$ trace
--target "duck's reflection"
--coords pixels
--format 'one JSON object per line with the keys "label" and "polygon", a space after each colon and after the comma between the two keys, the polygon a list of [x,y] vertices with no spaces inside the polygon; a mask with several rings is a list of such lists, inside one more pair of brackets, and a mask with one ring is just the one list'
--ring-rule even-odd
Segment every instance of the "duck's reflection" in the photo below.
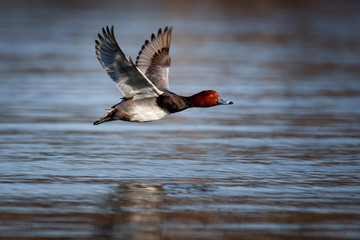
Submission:
{"label": "duck's reflection", "polygon": [[165,192],[163,186],[157,183],[123,183],[114,189],[114,192],[106,198],[106,202],[102,208],[105,211],[103,217],[97,225],[97,232],[96,236],[105,239],[141,239],[146,240],[159,239],[163,239],[162,220],[161,210],[163,206]]}

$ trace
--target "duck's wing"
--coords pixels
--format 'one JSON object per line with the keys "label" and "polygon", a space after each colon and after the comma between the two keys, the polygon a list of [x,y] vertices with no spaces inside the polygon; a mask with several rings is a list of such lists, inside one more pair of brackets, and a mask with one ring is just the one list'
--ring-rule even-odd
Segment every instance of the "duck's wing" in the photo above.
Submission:
{"label": "duck's wing", "polygon": [[151,41],[146,40],[140,51],[138,56],[136,60],[136,65],[139,69],[159,90],[164,91],[169,91],[168,74],[171,63],[171,59],[169,55],[170,42],[171,42],[172,27],[166,27],[163,32],[161,27],[158,32],[157,37],[153,34],[151,36]]}
{"label": "duck's wing", "polygon": [[102,34],[104,35],[98,34],[99,40],[95,40],[96,55],[98,59],[111,78],[115,81],[118,87],[123,93],[126,99],[138,99],[157,96],[161,95],[163,92],[156,88],[154,84],[135,66],[133,62],[126,57],[118,45],[114,36],[113,26],[112,25],[111,30],[107,27],[102,29]]}

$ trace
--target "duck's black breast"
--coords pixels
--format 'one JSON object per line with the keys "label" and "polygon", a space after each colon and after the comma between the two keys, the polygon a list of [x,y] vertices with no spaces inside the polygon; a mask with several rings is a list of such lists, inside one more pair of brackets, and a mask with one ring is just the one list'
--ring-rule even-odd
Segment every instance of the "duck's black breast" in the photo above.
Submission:
{"label": "duck's black breast", "polygon": [[158,97],[157,98],[157,104],[162,108],[170,113],[173,113],[181,111],[186,109],[189,108],[189,101],[187,97],[180,96],[176,94],[169,92],[165,92]]}

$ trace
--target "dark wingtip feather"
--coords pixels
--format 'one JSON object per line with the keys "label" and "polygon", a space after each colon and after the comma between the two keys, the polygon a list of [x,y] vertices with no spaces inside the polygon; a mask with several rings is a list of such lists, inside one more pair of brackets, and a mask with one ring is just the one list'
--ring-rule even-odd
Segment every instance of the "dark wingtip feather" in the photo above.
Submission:
{"label": "dark wingtip feather", "polygon": [[98,37],[100,41],[104,41],[105,40],[103,36],[99,33],[98,32]]}
{"label": "dark wingtip feather", "polygon": [[151,36],[151,41],[152,41],[156,38],[153,32]]}
{"label": "dark wingtip feather", "polygon": [[104,27],[103,26],[102,31],[103,35],[106,36],[106,31]]}

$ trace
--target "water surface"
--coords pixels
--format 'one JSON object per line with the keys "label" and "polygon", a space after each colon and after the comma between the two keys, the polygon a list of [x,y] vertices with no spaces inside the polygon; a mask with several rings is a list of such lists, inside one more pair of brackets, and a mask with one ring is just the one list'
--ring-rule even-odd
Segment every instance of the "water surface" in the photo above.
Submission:
{"label": "water surface", "polygon": [[[1,8],[0,35],[0,218],[0,238],[5,239],[324,239],[357,239],[360,235],[360,149],[360,43],[360,5],[357,1],[286,3],[274,1],[246,3],[227,1],[186,2],[121,2],[71,1],[34,2],[19,1],[15,3],[5,2]],[[171,53],[170,87],[176,93],[187,95],[206,89],[216,89],[225,99],[234,101],[235,105],[201,109],[190,109],[151,123],[110,122],[94,127],[92,123],[104,114],[106,109],[119,101],[122,96],[96,60],[94,49],[94,40],[101,27],[115,24],[115,34],[124,52],[134,58],[144,41],[160,27],[174,26]]]}

